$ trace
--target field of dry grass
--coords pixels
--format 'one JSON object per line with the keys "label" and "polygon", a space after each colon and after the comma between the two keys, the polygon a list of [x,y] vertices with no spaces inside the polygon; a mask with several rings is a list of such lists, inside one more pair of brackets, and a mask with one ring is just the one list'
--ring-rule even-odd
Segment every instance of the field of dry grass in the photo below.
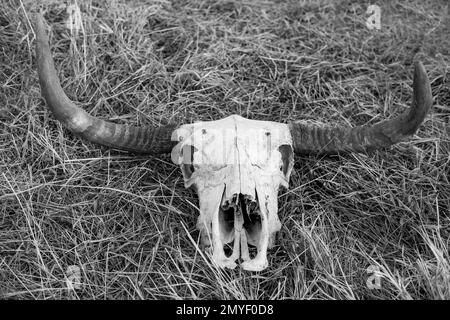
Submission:
{"label": "field of dry grass", "polygon": [[[411,102],[413,59],[420,58],[428,72],[435,102],[431,113],[412,140],[372,154],[297,157],[289,189],[280,191],[279,215],[283,225],[274,248],[268,253],[270,267],[260,273],[217,269],[197,247],[198,232],[195,228],[198,211],[196,194],[184,188],[179,168],[167,156],[157,157],[130,154],[85,143],[62,127],[47,109],[40,95],[34,55],[34,35],[30,20],[37,7],[34,1],[0,0],[0,298],[20,299],[339,299],[450,299],[450,187],[449,183],[450,161],[450,10],[445,0],[371,1],[381,7],[381,30],[368,30],[365,26],[367,2],[321,0],[260,1],[180,0],[133,1],[79,0],[84,25],[76,37],[66,26],[66,2],[51,0],[42,1],[53,53],[62,84],[69,97],[93,115],[119,123],[155,125],[175,121],[215,120],[235,113],[253,119],[285,122],[300,119],[355,125],[373,123],[406,110]],[[69,291],[67,281],[74,266],[81,271],[81,286]]]}

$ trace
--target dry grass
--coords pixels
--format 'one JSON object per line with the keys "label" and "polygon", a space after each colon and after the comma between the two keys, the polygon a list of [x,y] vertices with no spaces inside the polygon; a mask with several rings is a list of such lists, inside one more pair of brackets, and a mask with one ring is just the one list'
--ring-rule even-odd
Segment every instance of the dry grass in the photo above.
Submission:
{"label": "dry grass", "polygon": [[[0,4],[0,297],[19,299],[172,299],[176,298],[271,299],[450,299],[449,237],[450,233],[450,128],[450,91],[449,82],[450,54],[450,20],[446,0],[372,1],[382,8],[382,30],[370,32],[364,25],[367,2],[355,6],[352,1],[164,1],[120,1],[78,0],[83,16],[84,28],[75,39],[64,25],[67,15],[62,1],[44,1],[44,14],[51,28],[51,44],[63,86],[70,97],[96,116],[122,123],[145,124],[218,119],[235,113],[253,119],[285,122],[296,119],[314,119],[325,122],[357,125],[376,121],[403,111],[411,102],[412,62],[416,54],[423,61],[430,78],[436,106],[412,141],[400,144],[387,151],[331,157],[297,157],[289,188],[279,194],[279,214],[283,224],[276,247],[269,254],[270,267],[262,273],[216,269],[197,247],[198,233],[195,229],[198,202],[194,193],[184,189],[180,172],[168,156],[150,157],[109,150],[81,141],[59,125],[40,98],[34,55],[34,35],[28,19],[36,9],[34,1],[2,0]],[[80,290],[66,289],[67,268],[80,266],[83,284]],[[376,268],[381,279],[379,289],[368,289],[369,268]]]}

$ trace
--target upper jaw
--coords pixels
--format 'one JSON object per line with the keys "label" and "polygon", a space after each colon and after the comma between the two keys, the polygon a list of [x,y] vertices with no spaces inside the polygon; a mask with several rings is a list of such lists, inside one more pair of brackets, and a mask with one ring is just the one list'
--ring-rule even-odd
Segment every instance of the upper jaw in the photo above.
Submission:
{"label": "upper jaw", "polygon": [[[208,244],[212,246],[212,259],[220,268],[229,268],[234,269],[237,265],[236,261],[241,262],[241,266],[244,270],[253,271],[262,271],[268,266],[267,257],[266,258],[270,235],[267,218],[265,218],[264,209],[261,210],[258,201],[252,195],[234,194],[229,198],[225,196],[225,189],[218,209],[213,215],[211,222],[211,232],[207,234],[202,233],[203,238],[208,235],[209,239],[203,239],[203,244]],[[256,254],[252,255],[249,249],[249,245],[256,247]],[[227,255],[225,251],[232,253]]]}

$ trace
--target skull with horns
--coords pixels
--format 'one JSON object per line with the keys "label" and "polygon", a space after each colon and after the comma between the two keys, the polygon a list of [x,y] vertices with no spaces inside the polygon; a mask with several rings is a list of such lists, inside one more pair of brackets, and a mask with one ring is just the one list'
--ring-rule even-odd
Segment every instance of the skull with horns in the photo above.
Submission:
{"label": "skull with horns", "polygon": [[113,148],[134,152],[152,154],[171,153],[173,161],[180,165],[186,187],[193,187],[198,195],[200,213],[197,225],[201,233],[202,245],[212,250],[212,260],[220,267],[234,268],[239,260],[244,270],[260,271],[268,267],[267,250],[273,243],[274,235],[281,227],[277,212],[277,197],[280,186],[287,187],[294,160],[294,154],[364,152],[388,147],[414,134],[432,106],[431,87],[425,70],[421,62],[415,62],[412,107],[404,113],[394,118],[382,121],[370,126],[366,125],[354,127],[334,126],[303,121],[297,121],[286,124],[267,121],[248,120],[235,114],[221,120],[179,125],[172,124],[158,127],[140,127],[117,124],[93,117],[77,106],[67,97],[62,88],[56,72],[44,26],[44,20],[41,14],[37,14],[35,23],[37,64],[41,91],[46,103],[56,118],[72,132],[94,143]]}

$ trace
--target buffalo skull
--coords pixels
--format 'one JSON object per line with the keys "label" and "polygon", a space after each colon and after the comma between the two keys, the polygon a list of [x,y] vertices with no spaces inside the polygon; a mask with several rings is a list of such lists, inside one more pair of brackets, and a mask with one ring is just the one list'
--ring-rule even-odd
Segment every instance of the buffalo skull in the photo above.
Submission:
{"label": "buffalo skull", "polygon": [[36,56],[41,92],[49,108],[57,119],[72,132],[94,143],[113,148],[134,152],[152,154],[170,153],[174,162],[180,165],[186,187],[192,187],[198,193],[200,213],[197,225],[201,233],[201,243],[212,251],[212,260],[220,267],[234,268],[237,261],[242,261],[241,267],[246,270],[259,271],[267,267],[267,250],[273,242],[274,236],[281,226],[277,213],[277,196],[280,186],[288,187],[288,180],[293,167],[294,154],[361,152],[386,148],[414,134],[431,108],[432,102],[431,88],[425,69],[419,61],[415,61],[412,107],[404,113],[394,118],[385,120],[370,126],[364,125],[355,127],[337,126],[301,121],[297,121],[286,124],[267,121],[248,120],[237,115],[232,115],[221,120],[180,125],[174,124],[157,127],[139,127],[108,122],[91,116],[72,102],[63,91],[54,66],[44,25],[44,20],[41,14],[35,16]]}

